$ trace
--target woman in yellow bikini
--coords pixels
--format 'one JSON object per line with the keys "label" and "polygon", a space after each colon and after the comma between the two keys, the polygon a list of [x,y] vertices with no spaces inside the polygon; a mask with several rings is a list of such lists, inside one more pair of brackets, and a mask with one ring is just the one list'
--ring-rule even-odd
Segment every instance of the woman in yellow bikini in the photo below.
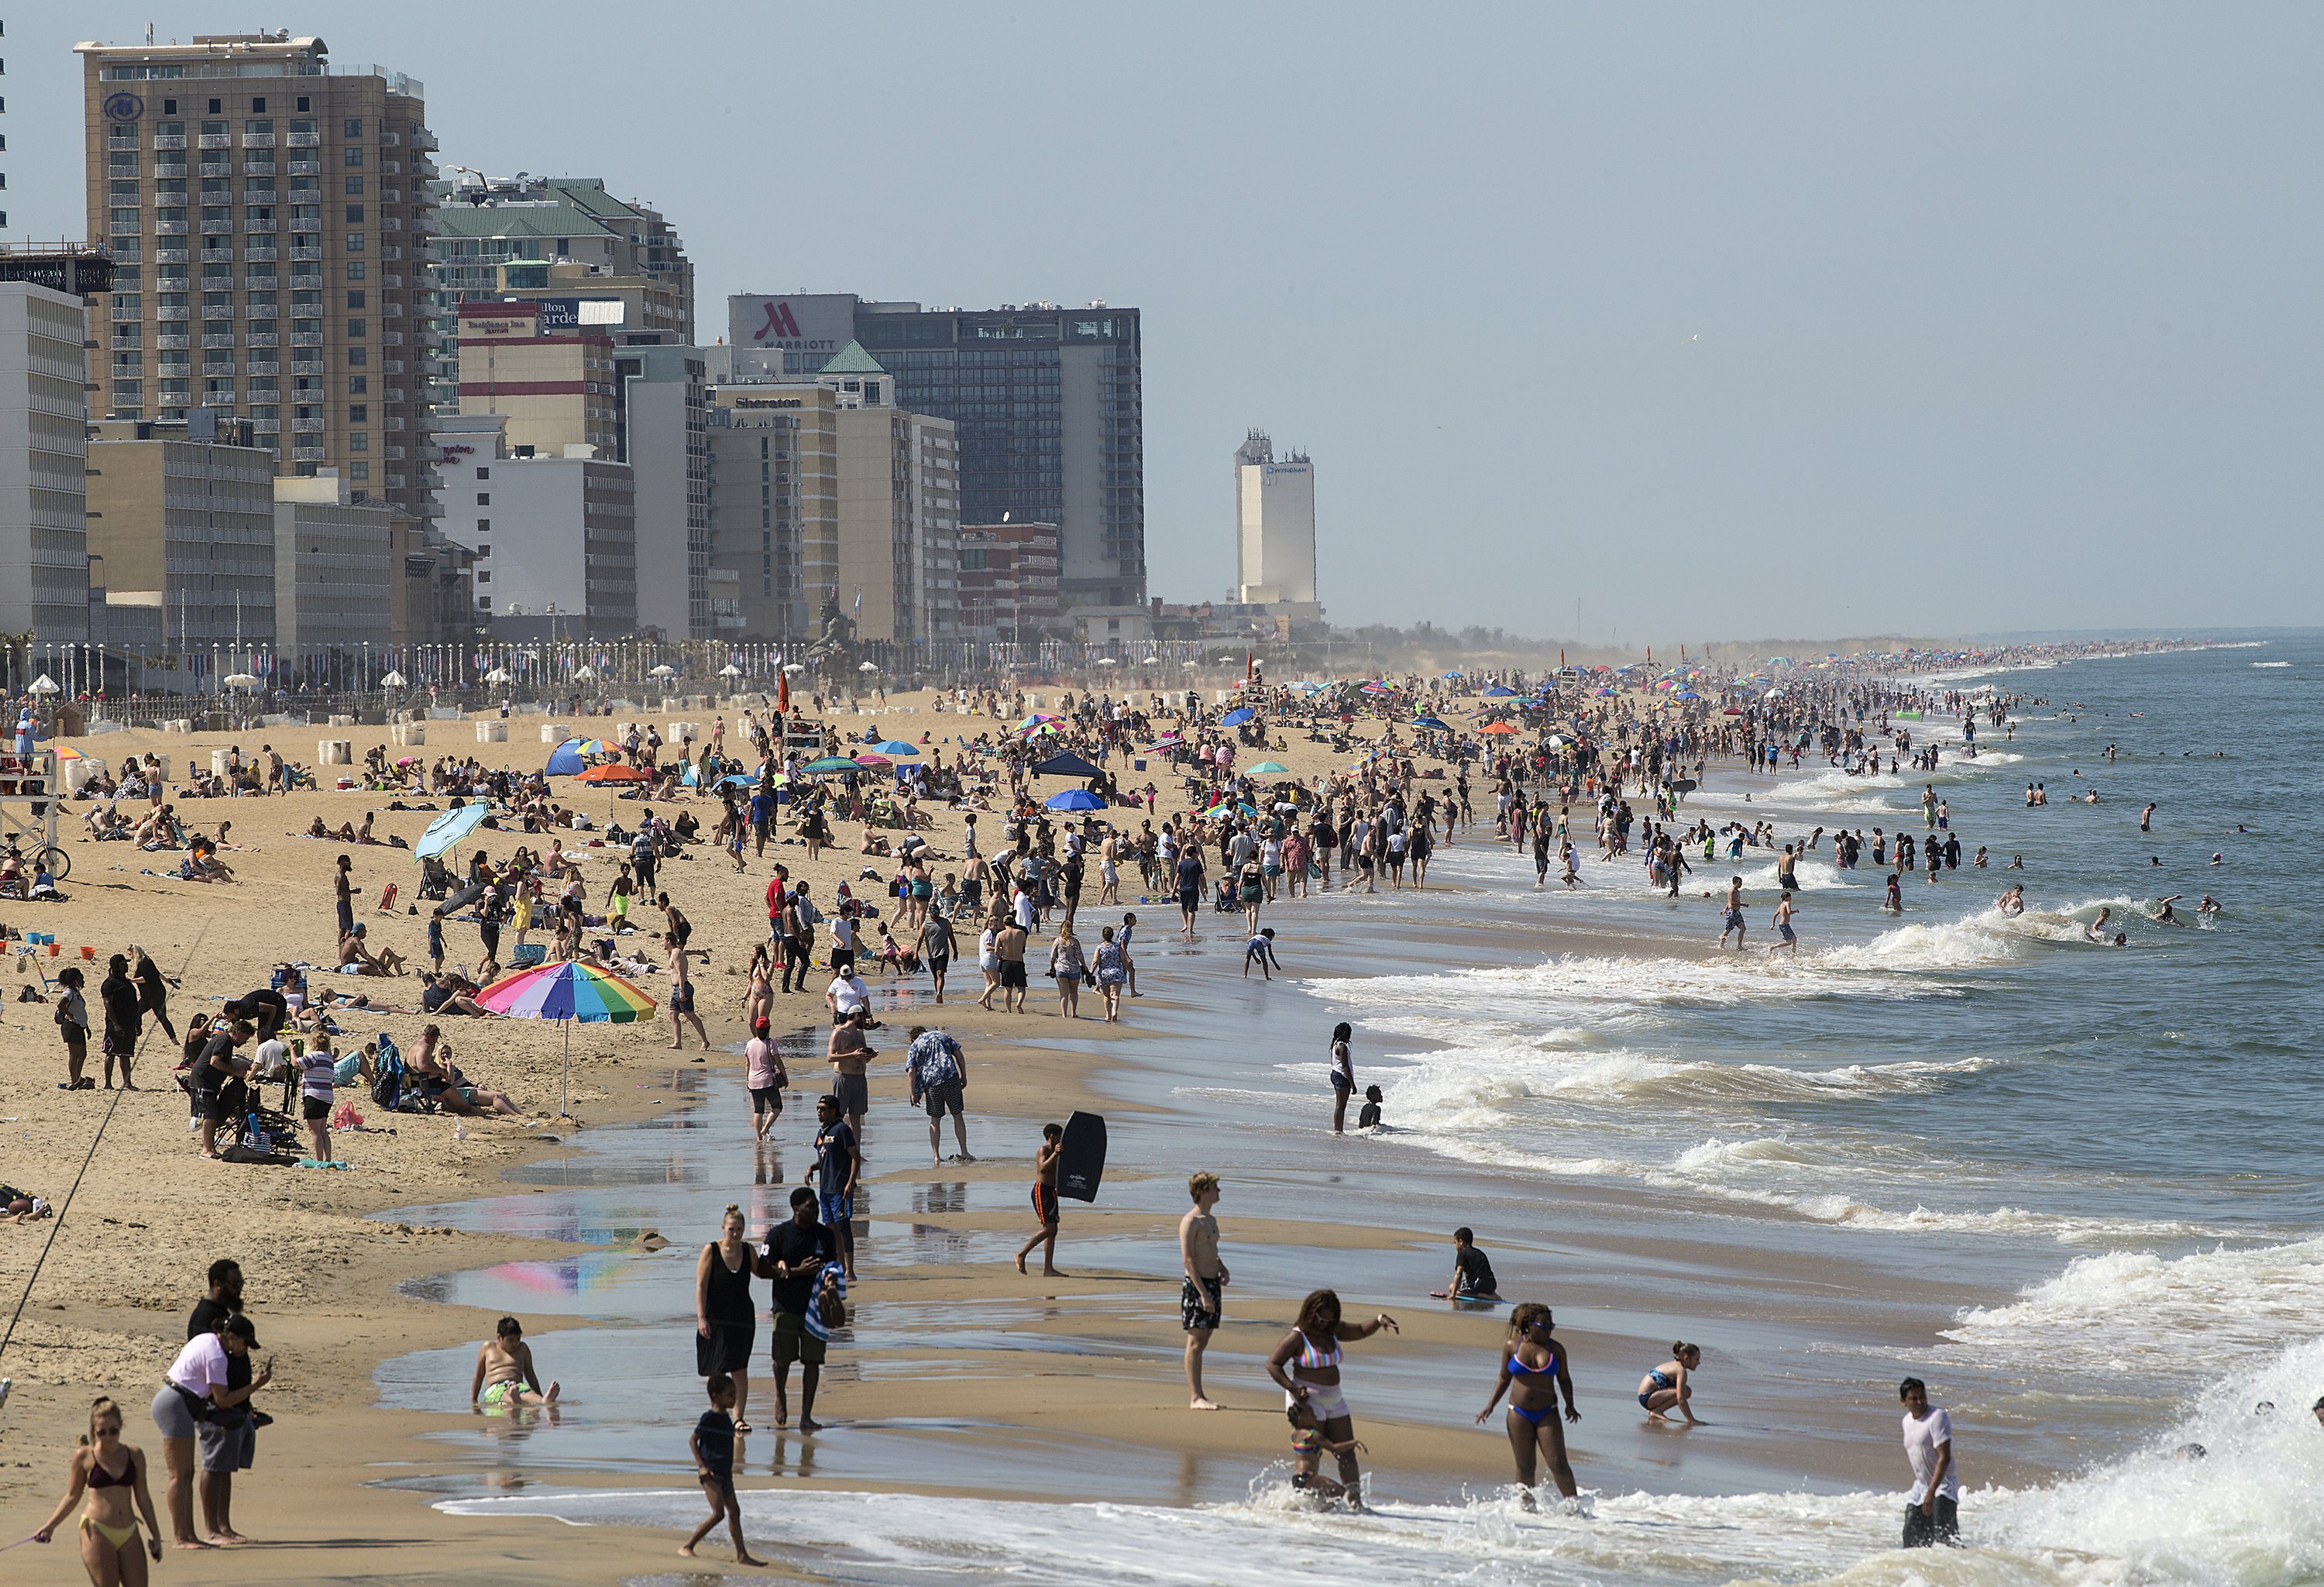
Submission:
{"label": "woman in yellow bikini", "polygon": [[[69,1491],[50,1518],[32,1536],[44,1545],[86,1490],[87,1503],[79,1525],[81,1558],[95,1587],[146,1587],[148,1552],[156,1563],[161,1557],[160,1530],[147,1481],[147,1463],[143,1450],[122,1444],[123,1416],[114,1399],[100,1397],[91,1407],[89,1430],[70,1459]],[[139,1514],[145,1527],[144,1549],[139,1548]]]}

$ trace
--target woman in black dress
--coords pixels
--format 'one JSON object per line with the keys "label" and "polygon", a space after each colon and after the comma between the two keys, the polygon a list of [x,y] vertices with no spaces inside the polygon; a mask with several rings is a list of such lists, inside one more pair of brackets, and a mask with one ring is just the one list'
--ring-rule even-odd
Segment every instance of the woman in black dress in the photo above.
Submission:
{"label": "woman in black dress", "polygon": [[706,1379],[723,1372],[733,1377],[736,1392],[734,1413],[736,1431],[747,1434],[748,1370],[755,1340],[755,1307],[751,1287],[753,1272],[753,1252],[745,1239],[746,1219],[737,1205],[730,1203],[724,1212],[721,1241],[705,1245],[698,1259],[696,1278],[696,1373]]}

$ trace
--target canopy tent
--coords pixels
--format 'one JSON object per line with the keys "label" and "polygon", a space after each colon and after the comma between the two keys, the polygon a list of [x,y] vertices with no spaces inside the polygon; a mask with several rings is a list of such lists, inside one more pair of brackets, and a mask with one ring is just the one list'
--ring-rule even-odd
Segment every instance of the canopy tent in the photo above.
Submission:
{"label": "canopy tent", "polygon": [[1101,769],[1078,755],[1066,751],[1036,763],[1032,769],[1034,774],[1039,776],[1057,775],[1061,776],[1093,777],[1102,775]]}

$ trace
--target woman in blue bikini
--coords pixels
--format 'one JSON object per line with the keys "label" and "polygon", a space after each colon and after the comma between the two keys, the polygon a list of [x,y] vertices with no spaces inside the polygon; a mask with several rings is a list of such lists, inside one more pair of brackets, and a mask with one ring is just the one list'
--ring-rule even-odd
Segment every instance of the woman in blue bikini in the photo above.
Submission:
{"label": "woman in blue bikini", "polygon": [[1564,1498],[1574,1498],[1579,1493],[1567,1456],[1563,1429],[1556,1416],[1558,1390],[1563,1389],[1565,1419],[1579,1422],[1566,1348],[1553,1337],[1554,1324],[1550,1308],[1539,1303],[1524,1303],[1514,1308],[1509,1325],[1509,1344],[1501,1353],[1492,1398],[1474,1419],[1481,1426],[1507,1391],[1509,1397],[1506,1424],[1526,1504],[1531,1508],[1538,1459],[1545,1459],[1551,1477]]}

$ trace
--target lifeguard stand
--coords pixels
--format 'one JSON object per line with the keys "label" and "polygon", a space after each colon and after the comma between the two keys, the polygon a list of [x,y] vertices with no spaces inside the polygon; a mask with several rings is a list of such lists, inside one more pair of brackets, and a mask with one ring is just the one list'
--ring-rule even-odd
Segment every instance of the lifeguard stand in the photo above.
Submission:
{"label": "lifeguard stand", "polygon": [[57,842],[58,809],[63,794],[55,751],[40,749],[31,754],[0,753],[0,846],[16,846],[37,869],[46,869],[59,883],[69,873],[70,855]]}

